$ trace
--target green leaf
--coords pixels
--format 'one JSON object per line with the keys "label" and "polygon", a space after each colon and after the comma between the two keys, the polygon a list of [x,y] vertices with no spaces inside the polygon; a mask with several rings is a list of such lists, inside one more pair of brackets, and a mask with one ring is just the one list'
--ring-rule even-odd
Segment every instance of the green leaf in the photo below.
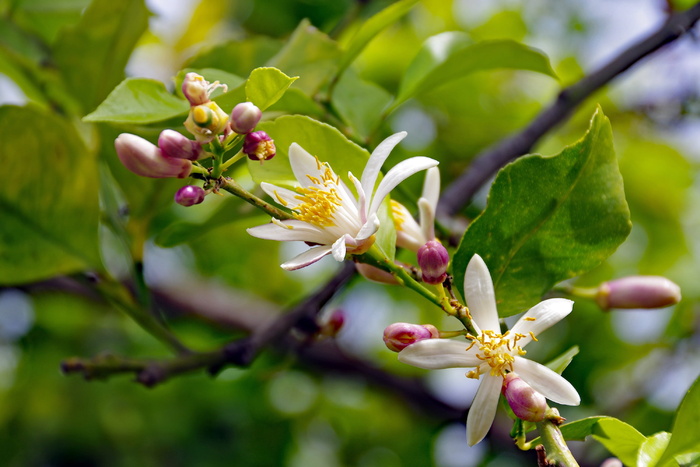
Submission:
{"label": "green leaf", "polygon": [[262,68],[257,68],[252,71],[245,85],[246,98],[262,110],[265,110],[279,100],[285,93],[289,87],[299,77],[289,77],[279,70],[271,67],[266,67]]}
{"label": "green leaf", "polygon": [[241,40],[234,40],[215,45],[200,52],[185,64],[187,68],[202,69],[206,68],[219,69],[240,76],[246,76],[252,69],[262,66],[280,50],[282,43],[278,40],[263,36],[259,36]]}
{"label": "green leaf", "polygon": [[289,76],[300,76],[296,86],[308,95],[314,95],[337,69],[340,50],[336,42],[331,39],[325,34],[312,26],[308,20],[302,20],[283,48],[272,58],[265,65],[277,68]]}
{"label": "green leaf", "polygon": [[592,433],[594,438],[606,447],[613,455],[617,457],[626,465],[636,465],[638,454],[642,445],[647,439],[633,427],[615,418],[607,417],[598,421]]}
{"label": "green leaf", "polygon": [[339,76],[357,57],[362,52],[369,42],[388,26],[393,24],[400,18],[410,11],[410,10],[419,0],[401,0],[392,4],[363,23],[361,27],[353,37],[341,58],[337,72]]}
{"label": "green leaf", "polygon": [[571,362],[573,358],[579,353],[579,346],[573,346],[563,353],[551,361],[546,363],[547,367],[560,374],[566,369]]}
{"label": "green leaf", "polygon": [[521,312],[536,304],[544,293],[556,283],[591,270],[613,253],[630,232],[629,210],[624,197],[623,185],[613,148],[612,133],[608,120],[599,108],[592,119],[590,129],[581,140],[554,156],[534,155],[523,157],[503,168],[498,174],[491,188],[486,209],[468,228],[454,257],[453,269],[456,283],[462,289],[465,269],[472,256],[477,253],[484,259],[491,273],[499,306],[499,313],[503,318]]}
{"label": "green leaf", "polygon": [[[336,128],[305,116],[284,116],[272,121],[259,124],[258,128],[267,132],[275,142],[277,153],[274,158],[261,164],[256,161],[248,161],[248,166],[253,179],[258,183],[264,181],[269,183],[291,187],[296,185],[296,180],[292,172],[288,157],[288,149],[294,141],[322,162],[328,162],[336,174],[340,176],[352,190],[353,185],[348,178],[348,172],[352,172],[355,177],[360,178],[369,157],[368,151],[349,140]],[[376,244],[392,259],[395,247],[395,231],[387,199],[379,213],[381,227],[377,235]]]}
{"label": "green leaf", "polygon": [[659,460],[658,465],[661,466],[673,465],[672,460],[676,457],[682,454],[700,452],[700,442],[698,439],[698,433],[700,433],[700,402],[700,376],[693,384],[686,394],[677,411],[672,430],[672,436],[665,451]]}
{"label": "green leaf", "polygon": [[659,432],[647,438],[640,447],[638,452],[636,466],[639,467],[651,467],[657,465],[657,461],[659,460],[667,446],[671,437],[671,433],[665,432]]}
{"label": "green leaf", "polygon": [[161,82],[156,80],[140,78],[128,78],[119,84],[99,106],[96,110],[82,119],[88,122],[101,122],[143,124],[159,122],[181,115],[185,115],[189,108],[188,102],[169,93]]}
{"label": "green leaf", "polygon": [[74,96],[78,97],[86,111],[96,107],[124,77],[124,69],[135,45],[148,26],[149,11],[145,7],[143,0],[93,0],[83,14],[80,21],[73,27],[62,31],[57,39],[54,49],[54,58],[65,79],[68,88]]}
{"label": "green leaf", "polygon": [[24,29],[38,35],[45,43],[52,43],[59,32],[66,27],[77,23],[81,17],[81,13],[90,5],[90,0],[24,0],[13,3],[11,16],[13,21]]}
{"label": "green leaf", "polygon": [[342,75],[334,90],[332,98],[332,104],[345,123],[355,129],[361,138],[367,139],[381,122],[383,111],[391,102],[392,96],[380,86],[361,79],[351,70]]}
{"label": "green leaf", "polygon": [[544,74],[556,78],[548,58],[541,51],[511,40],[495,40],[471,44],[467,34],[460,32],[445,32],[429,38],[414,59],[404,74],[401,82],[396,100],[392,106],[392,110],[410,98],[443,85],[471,73],[484,70],[504,68],[527,70]]}
{"label": "green leaf", "polygon": [[98,248],[98,177],[95,159],[89,154],[75,128],[64,120],[31,108],[0,107],[0,152],[3,156],[3,171],[5,175],[0,193],[0,283],[7,285],[21,284],[101,266]]}

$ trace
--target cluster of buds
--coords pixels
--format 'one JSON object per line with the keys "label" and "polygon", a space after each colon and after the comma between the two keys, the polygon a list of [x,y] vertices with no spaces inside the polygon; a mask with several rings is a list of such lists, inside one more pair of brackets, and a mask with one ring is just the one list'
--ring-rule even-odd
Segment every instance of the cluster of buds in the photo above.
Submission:
{"label": "cluster of buds", "polygon": [[200,158],[204,153],[201,146],[198,142],[190,140],[176,131],[170,130],[164,130],[160,135],[157,146],[141,137],[127,133],[120,134],[115,141],[115,149],[120,160],[125,167],[137,175],[154,178],[184,178],[190,175],[192,167],[192,161]]}
{"label": "cluster of buds", "polygon": [[681,299],[681,291],[679,286],[667,278],[659,276],[630,276],[602,283],[598,288],[595,295],[595,300],[602,309],[607,311],[612,308],[623,309],[649,309],[666,307],[678,303]]}
{"label": "cluster of buds", "polygon": [[391,350],[395,352],[399,352],[408,346],[422,340],[436,338],[440,337],[439,332],[435,326],[429,324],[423,325],[419,325],[415,324],[398,322],[390,325],[385,328],[383,338],[385,345]]}

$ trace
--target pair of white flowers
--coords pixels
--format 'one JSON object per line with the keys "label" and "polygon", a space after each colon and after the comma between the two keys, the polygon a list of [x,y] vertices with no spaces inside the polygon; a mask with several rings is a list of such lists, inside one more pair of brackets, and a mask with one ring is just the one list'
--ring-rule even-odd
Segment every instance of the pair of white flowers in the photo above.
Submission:
{"label": "pair of white flowers", "polygon": [[[315,246],[281,265],[284,269],[293,270],[307,266],[330,254],[338,261],[343,261],[347,254],[362,254],[371,247],[380,224],[377,212],[384,199],[401,181],[422,170],[428,170],[422,196],[419,200],[420,223],[415,222],[403,205],[392,201],[392,209],[397,225],[397,244],[415,251],[434,237],[434,215],[439,193],[439,174],[436,168],[438,161],[425,157],[416,157],[403,161],[390,170],[375,189],[380,170],[391,151],[407,134],[403,132],[388,137],[373,151],[359,181],[349,172],[348,177],[355,187],[356,197],[329,166],[307,152],[297,144],[292,144],[289,151],[291,168],[300,186],[293,191],[267,183],[260,184],[265,192],[293,212],[294,219],[282,220],[273,219],[272,223],[248,229],[249,234],[259,238],[282,241],[303,241]],[[525,358],[523,348],[540,333],[571,313],[573,302],[565,299],[552,299],[543,301],[525,313],[511,330],[501,334],[493,284],[487,267],[481,257],[475,255],[468,265],[465,276],[465,296],[477,335],[470,336],[471,342],[442,339],[426,339],[408,346],[399,353],[399,361],[425,369],[439,369],[459,367],[474,368],[466,376],[482,379],[467,418],[467,441],[471,446],[482,440],[493,422],[505,374],[514,372],[535,390],[553,402],[576,406],[581,399],[571,384],[551,369]]]}

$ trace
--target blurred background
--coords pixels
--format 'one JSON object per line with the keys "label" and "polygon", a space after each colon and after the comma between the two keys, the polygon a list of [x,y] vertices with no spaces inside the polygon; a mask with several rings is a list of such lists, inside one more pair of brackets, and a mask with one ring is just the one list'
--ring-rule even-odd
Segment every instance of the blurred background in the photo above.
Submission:
{"label": "blurred background", "polygon": [[[465,443],[463,422],[428,404],[408,403],[403,389],[362,372],[324,369],[284,353],[267,351],[248,369],[227,368],[215,377],[199,373],[178,377],[149,390],[124,377],[92,382],[60,374],[60,364],[66,357],[108,353],[138,357],[166,357],[168,351],[117,310],[61,279],[0,289],[0,466],[285,466],[296,467],[503,466],[536,465],[534,453],[517,453],[509,437],[510,421],[500,413],[489,439],[469,449]],[[574,313],[527,350],[534,360],[546,361],[577,344],[581,351],[564,374],[582,394],[582,406],[561,411],[569,420],[602,413],[619,417],[646,435],[671,428],[674,410],[700,371],[698,327],[700,228],[698,169],[700,158],[700,45],[694,31],[646,59],[580,106],[574,116],[540,142],[535,152],[553,155],[582,136],[598,102],[611,121],[634,226],[630,237],[607,262],[576,282],[582,286],[632,274],[665,275],[681,285],[684,301],[669,309],[602,312],[593,303],[577,302]],[[354,64],[352,72],[394,94],[402,74],[426,38],[445,31],[463,31],[475,41],[510,38],[538,48],[548,55],[560,81],[535,73],[504,70],[475,73],[409,101],[391,116],[380,132],[407,130],[410,135],[390,158],[389,165],[413,154],[439,158],[444,185],[461,172],[476,153],[525,126],[564,87],[580,79],[662,24],[669,12],[695,2],[648,0],[425,0],[372,41]],[[264,221],[230,198],[210,196],[197,208],[184,208],[169,201],[181,180],[149,181],[119,195],[145,210],[143,267],[145,278],[177,336],[197,350],[213,349],[267,321],[315,289],[338,270],[338,264],[328,259],[301,271],[285,272],[277,266],[297,251],[294,246],[250,238],[243,229]],[[392,2],[383,1],[301,0],[178,1],[148,0],[149,26],[128,62],[127,76],[156,78],[172,89],[174,75],[183,68],[219,68],[243,77],[277,53],[303,19],[345,45],[363,21]],[[426,372],[399,364],[380,339],[383,328],[394,321],[430,322],[445,330],[456,327],[411,292],[354,279],[326,308],[343,310],[347,320],[336,341],[341,353],[393,375],[425,377],[430,396],[459,413],[468,407],[476,388],[462,370]],[[61,29],[76,23],[89,0],[71,0],[57,5],[45,0],[0,1],[4,20],[35,35],[38,47],[52,42]],[[122,248],[106,227],[101,232],[103,258],[115,276],[127,273]],[[0,64],[0,104],[26,105],[32,101]],[[608,455],[599,444],[571,443],[582,465],[598,465]],[[172,229],[184,222],[198,233],[184,242],[172,242]],[[482,190],[463,214],[473,218],[485,205],[487,190]],[[104,139],[106,163],[117,173],[109,139]],[[421,179],[409,179],[407,192],[419,193]],[[154,185],[164,194],[149,198]],[[232,328],[211,325],[229,320]]]}

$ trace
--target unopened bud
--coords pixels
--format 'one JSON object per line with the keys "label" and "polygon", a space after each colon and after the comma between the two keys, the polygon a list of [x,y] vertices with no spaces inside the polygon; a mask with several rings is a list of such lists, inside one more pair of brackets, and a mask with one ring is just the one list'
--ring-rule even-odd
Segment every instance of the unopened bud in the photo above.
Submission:
{"label": "unopened bud", "polygon": [[190,103],[193,106],[204,104],[210,102],[210,96],[214,90],[220,87],[226,92],[228,87],[224,84],[221,84],[217,81],[210,83],[197,73],[190,72],[186,74],[182,84],[182,91],[184,96]]}
{"label": "unopened bud", "polygon": [[634,309],[639,308],[646,309],[666,307],[678,303],[681,299],[680,287],[669,279],[659,276],[630,276],[603,283],[599,287],[596,297],[596,301],[603,310],[614,308]]}
{"label": "unopened bud", "polygon": [[522,420],[534,422],[538,422],[543,420],[547,409],[547,405],[545,397],[535,390],[519,377],[516,373],[510,372],[504,378],[502,392],[515,415]]}
{"label": "unopened bud", "polygon": [[119,135],[115,141],[115,149],[120,160],[125,167],[137,175],[154,178],[168,178],[172,177],[185,178],[190,174],[192,165],[189,160],[169,157],[166,157],[157,146],[142,138],[132,134],[124,133]]}
{"label": "unopened bud", "polygon": [[223,131],[226,127],[229,117],[215,102],[207,102],[207,103],[191,107],[190,112],[187,119],[184,123],[185,128],[194,135],[198,142],[203,143],[211,142],[215,135]]}
{"label": "unopened bud", "polygon": [[367,279],[374,282],[393,285],[398,285],[399,283],[395,276],[388,272],[371,265],[364,263],[357,262],[355,265],[358,273]]}
{"label": "unopened bud", "polygon": [[251,160],[257,160],[261,161],[268,160],[275,156],[276,152],[276,148],[273,141],[265,131],[258,131],[246,134],[242,150]]}
{"label": "unopened bud", "polygon": [[324,336],[333,337],[339,333],[343,326],[345,322],[345,311],[341,309],[334,309],[320,324],[320,334]]}
{"label": "unopened bud", "polygon": [[176,203],[185,206],[190,206],[202,203],[206,195],[206,193],[201,187],[197,186],[188,185],[179,189],[176,193],[174,198]]}
{"label": "unopened bud", "polygon": [[161,132],[158,141],[158,146],[161,150],[164,156],[183,159],[187,159],[193,161],[198,160],[204,153],[201,143],[189,139],[180,133],[171,129],[167,129]]}
{"label": "unopened bud", "polygon": [[446,278],[446,272],[449,261],[449,255],[445,247],[438,240],[432,240],[420,247],[417,253],[418,263],[421,269],[423,281],[429,284],[441,284]]}
{"label": "unopened bud", "polygon": [[425,325],[420,325],[408,323],[402,323],[394,323],[386,327],[384,331],[383,339],[387,347],[392,351],[399,352],[408,346],[416,342],[427,339],[435,338],[439,338],[439,332],[434,326],[429,324]]}
{"label": "unopened bud", "polygon": [[262,111],[251,102],[244,102],[236,105],[231,112],[231,127],[233,131],[239,134],[246,134],[252,132],[261,119]]}

